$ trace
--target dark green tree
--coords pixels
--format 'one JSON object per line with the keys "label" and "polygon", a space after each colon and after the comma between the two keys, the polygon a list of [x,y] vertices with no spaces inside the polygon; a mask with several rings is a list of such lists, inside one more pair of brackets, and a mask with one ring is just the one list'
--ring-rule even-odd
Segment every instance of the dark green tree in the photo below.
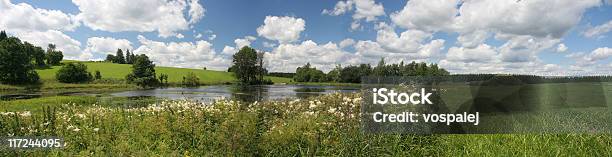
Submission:
{"label": "dark green tree", "polygon": [[106,57],[105,61],[113,63],[115,62],[115,56],[111,54],[108,54]]}
{"label": "dark green tree", "polygon": [[196,87],[200,85],[200,80],[198,76],[194,73],[193,72],[189,72],[186,76],[183,76],[182,84],[183,86],[192,87]]}
{"label": "dark green tree", "polygon": [[26,52],[24,46],[18,38],[14,37],[9,37],[5,39],[0,41],[0,82],[8,84],[20,84],[33,83],[38,82],[39,78],[38,73],[34,70],[34,66],[32,63],[32,59],[31,55]]}
{"label": "dark green tree", "polygon": [[66,65],[62,66],[62,68],[57,71],[56,74],[56,78],[59,82],[66,83],[79,83],[91,81],[93,79],[90,73],[87,72],[87,67],[85,64],[79,63],[67,63]]}
{"label": "dark green tree", "polygon": [[63,58],[63,53],[60,51],[56,50],[56,46],[53,44],[49,44],[47,50],[46,58],[47,60],[47,64],[52,65],[59,65]]}
{"label": "dark green tree", "polygon": [[256,50],[247,46],[242,47],[238,52],[233,55],[233,67],[235,77],[239,80],[241,84],[254,84],[258,82],[257,77],[258,72],[257,59],[257,54]]}
{"label": "dark green tree", "polygon": [[98,80],[102,79],[102,76],[100,71],[98,70],[96,70],[95,73],[95,77],[93,77],[97,80]]}
{"label": "dark green tree", "polygon": [[8,38],[7,33],[3,30],[1,31],[0,32],[0,41],[4,40]]}
{"label": "dark green tree", "polygon": [[134,83],[143,88],[152,87],[157,86],[159,81],[157,80],[155,70],[155,65],[146,55],[142,54],[136,56],[134,62],[132,66],[132,73],[128,74],[126,78],[130,83]]}
{"label": "dark green tree", "polygon": [[114,63],[123,64],[127,63],[126,62],[123,52],[121,49],[118,49],[117,51],[114,59],[115,59]]}
{"label": "dark green tree", "polygon": [[127,64],[133,64],[133,54],[129,52],[131,51],[128,49],[126,53],[125,59]]}

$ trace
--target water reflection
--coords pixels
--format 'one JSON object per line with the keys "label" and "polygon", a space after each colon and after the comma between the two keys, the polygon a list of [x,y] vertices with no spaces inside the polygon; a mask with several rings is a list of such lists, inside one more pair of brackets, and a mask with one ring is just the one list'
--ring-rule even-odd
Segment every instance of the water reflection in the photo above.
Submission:
{"label": "water reflection", "polygon": [[127,97],[150,96],[172,99],[192,99],[209,102],[222,97],[229,98],[235,100],[249,102],[290,98],[305,98],[336,92],[354,92],[358,90],[358,87],[332,86],[317,86],[295,85],[269,85],[247,86],[218,85],[216,86],[204,86],[197,88],[164,88],[148,90],[140,90],[120,92],[111,94],[113,96]]}

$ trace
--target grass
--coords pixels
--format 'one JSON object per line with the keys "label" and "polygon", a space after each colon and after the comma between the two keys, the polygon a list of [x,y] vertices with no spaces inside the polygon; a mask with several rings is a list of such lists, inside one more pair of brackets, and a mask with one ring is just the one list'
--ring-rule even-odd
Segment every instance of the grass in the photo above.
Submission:
{"label": "grass", "polygon": [[[217,84],[230,83],[236,81],[232,73],[222,71],[218,71],[197,69],[180,68],[156,66],[156,74],[166,74],[170,77],[168,79],[169,83],[179,83],[182,81],[182,77],[187,75],[189,72],[193,72],[199,77],[202,84]],[[81,62],[88,66],[88,71],[93,74],[96,70],[100,71],[103,78],[110,79],[124,79],[126,75],[131,72],[132,65],[126,64],[115,64],[107,62]],[[48,69],[43,69],[37,70],[42,80],[51,80],[55,79],[55,74],[62,66],[53,66]],[[272,77],[266,77],[271,79],[277,83],[283,83],[290,82],[290,78]],[[74,62],[78,62],[76,61],[66,61],[63,63]]]}
{"label": "grass", "polygon": [[[245,103],[225,100],[206,105],[193,101],[162,101],[146,107],[132,108],[85,104],[71,104],[57,105],[42,112],[0,113],[0,133],[13,136],[46,136],[55,135],[64,138],[67,144],[65,149],[39,150],[0,150],[1,156],[337,156],[528,156],[612,156],[612,135],[604,134],[526,134],[452,135],[373,134],[361,132],[359,118],[361,102],[360,94],[340,94],[336,93],[302,100],[287,100],[253,103]],[[36,100],[41,103],[65,103],[57,97],[57,102],[50,99]],[[92,103],[93,99],[83,98],[82,103]],[[12,104],[28,103],[24,101]]]}
{"label": "grass", "polygon": [[[62,66],[53,66],[36,70],[42,80],[42,84],[38,85],[27,85],[23,86],[17,85],[8,85],[0,84],[0,91],[23,90],[27,89],[56,90],[79,90],[77,89],[89,90],[132,89],[137,87],[124,83],[125,76],[131,72],[131,65],[125,64],[116,64],[105,62],[92,62],[72,61],[69,60],[62,63],[79,62],[84,63],[92,74],[97,70],[101,71],[102,78],[106,81],[100,81],[91,83],[77,84],[72,84],[60,83],[55,78],[56,73]],[[204,85],[223,84],[232,83],[236,81],[232,73],[221,71],[182,68],[166,67],[156,66],[156,74],[166,74],[169,76],[168,81],[170,84],[177,85],[181,83],[182,77],[191,72],[195,73],[200,79],[200,83]],[[266,76],[265,78],[270,79],[275,83],[287,83],[291,82],[291,78],[275,77]]]}

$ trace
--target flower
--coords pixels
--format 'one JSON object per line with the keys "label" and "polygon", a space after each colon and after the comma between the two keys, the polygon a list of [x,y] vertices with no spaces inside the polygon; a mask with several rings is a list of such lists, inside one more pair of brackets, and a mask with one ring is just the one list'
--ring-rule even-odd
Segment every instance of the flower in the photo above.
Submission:
{"label": "flower", "polygon": [[23,112],[19,114],[20,116],[27,117],[31,116],[31,115],[30,111],[25,111],[27,112]]}
{"label": "flower", "polygon": [[76,128],[72,130],[75,132],[81,131],[80,130],[80,129],[75,127]]}
{"label": "flower", "polygon": [[93,130],[94,132],[98,132],[99,130],[99,128],[94,128]]}

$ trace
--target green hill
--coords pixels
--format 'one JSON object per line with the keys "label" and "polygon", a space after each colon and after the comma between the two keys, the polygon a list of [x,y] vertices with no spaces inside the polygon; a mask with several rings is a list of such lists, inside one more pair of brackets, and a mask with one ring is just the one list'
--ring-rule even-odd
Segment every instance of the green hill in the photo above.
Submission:
{"label": "green hill", "polygon": [[[232,73],[222,71],[218,71],[197,69],[180,68],[168,67],[164,67],[156,66],[156,74],[166,74],[170,77],[168,79],[170,83],[181,83],[183,76],[185,76],[190,72],[194,72],[200,79],[201,83],[206,84],[218,84],[236,81]],[[103,78],[109,79],[124,79],[127,74],[131,72],[132,65],[126,64],[117,64],[106,62],[80,62],[86,64],[89,71],[93,74],[97,70],[99,70]],[[55,80],[55,74],[62,66],[54,66],[48,69],[41,69],[37,70],[42,80]],[[277,77],[265,77],[270,79],[276,83],[283,83],[290,82],[291,79],[287,78]],[[66,61],[63,63],[70,62],[78,62],[76,61]]]}
{"label": "green hill", "polygon": [[[221,84],[235,82],[236,80],[230,72],[208,70],[183,68],[165,67],[156,66],[156,74],[168,74],[168,82],[172,84],[180,84],[184,75],[185,77],[189,72],[193,72],[200,78],[200,82],[205,85],[216,84]],[[71,84],[59,83],[55,78],[55,74],[62,66],[51,66],[53,67],[42,69],[36,69],[41,79],[42,84],[41,89],[66,89],[75,90],[81,88],[103,88],[108,89],[131,88],[134,86],[121,83],[107,83],[101,82],[85,84]],[[124,80],[126,75],[131,72],[131,65],[127,64],[117,64],[106,62],[92,62],[70,61],[63,61],[63,63],[74,62],[81,62],[88,66],[88,71],[93,74],[96,70],[100,71],[103,79]],[[0,84],[0,90],[6,91],[9,90],[17,90],[31,88],[28,86],[22,86],[4,85]],[[270,79],[275,83],[287,83],[291,81],[291,78],[275,77],[267,77],[266,78]]]}

